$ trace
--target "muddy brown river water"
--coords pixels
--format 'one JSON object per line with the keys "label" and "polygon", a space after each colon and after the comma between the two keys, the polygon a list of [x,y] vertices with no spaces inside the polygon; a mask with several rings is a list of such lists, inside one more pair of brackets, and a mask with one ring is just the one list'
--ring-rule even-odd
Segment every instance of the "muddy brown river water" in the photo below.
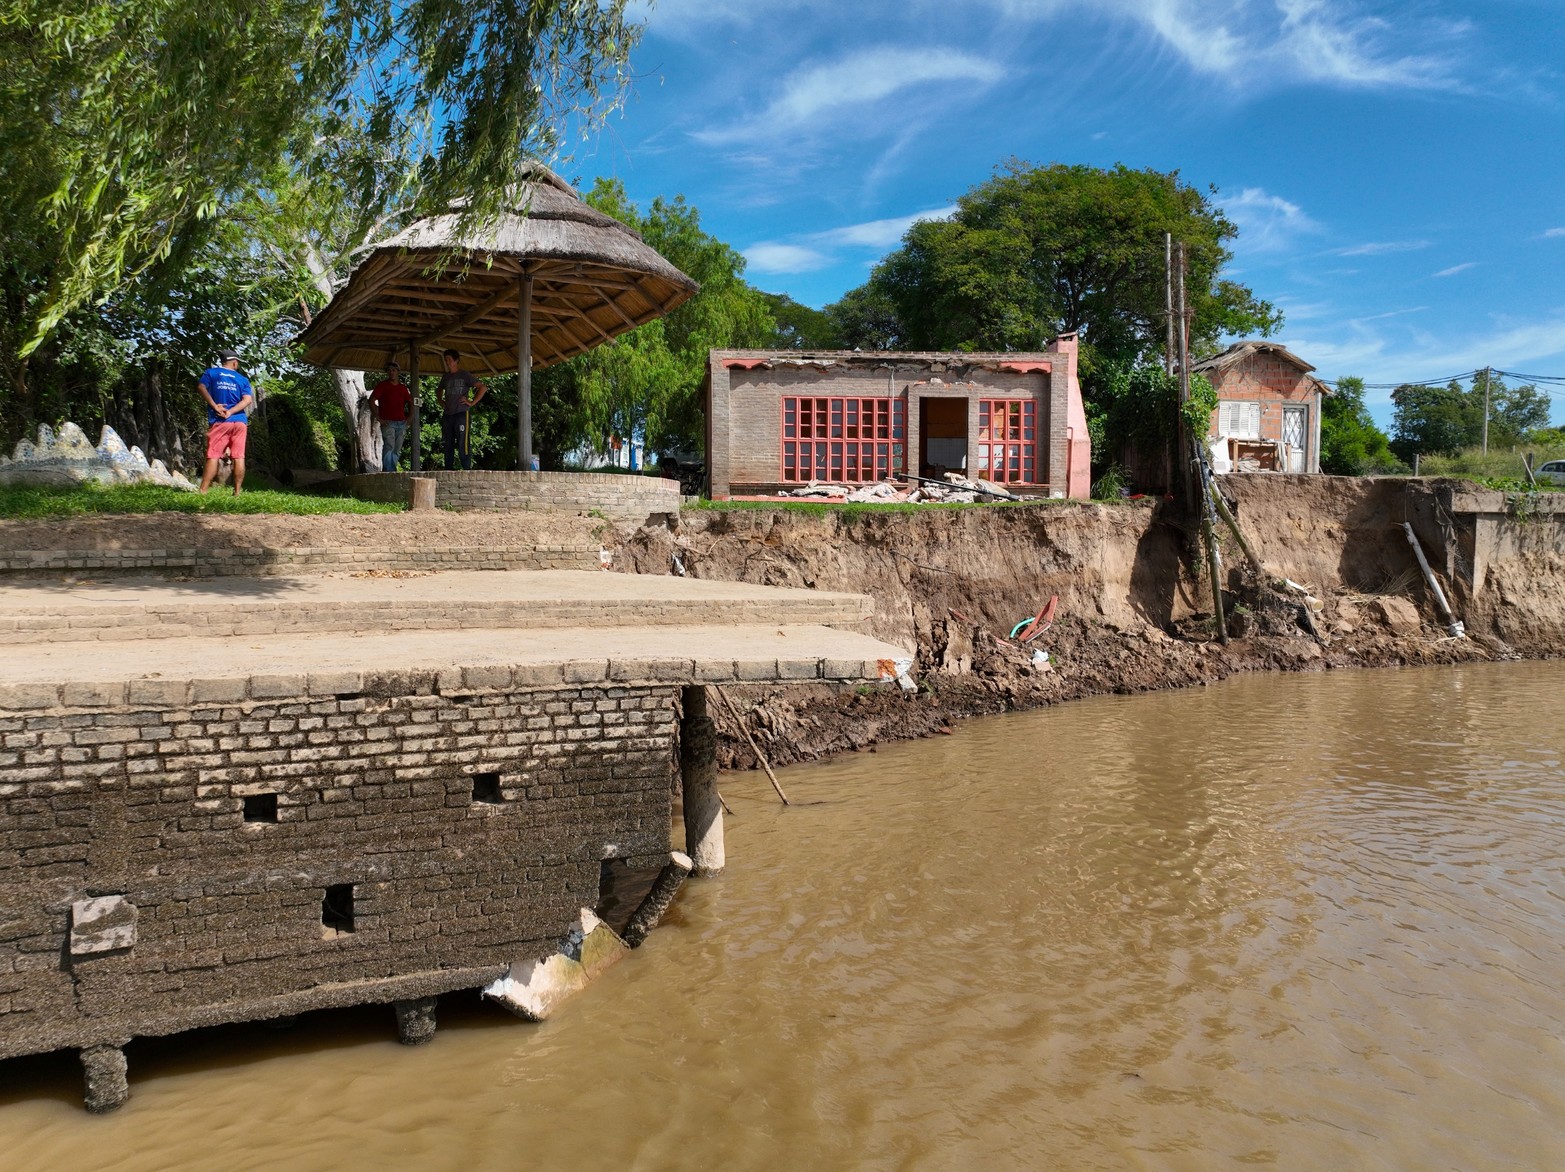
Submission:
{"label": "muddy brown river water", "polygon": [[0,1165],[12,1169],[978,1169],[1481,1169],[1565,1167],[1565,882],[1565,664],[1510,665],[1252,678],[1196,691],[1092,700],[1036,713],[975,721],[946,736],[784,771],[794,808],[778,809],[761,775],[727,775],[729,874],[692,884],[649,943],[546,1025],[527,1025],[468,999],[445,998],[433,1045],[398,1047],[389,1009],[311,1015],[284,1033],[251,1024],[132,1044],[130,1104],[104,1119],[83,1114],[73,1055],[0,1063]]}

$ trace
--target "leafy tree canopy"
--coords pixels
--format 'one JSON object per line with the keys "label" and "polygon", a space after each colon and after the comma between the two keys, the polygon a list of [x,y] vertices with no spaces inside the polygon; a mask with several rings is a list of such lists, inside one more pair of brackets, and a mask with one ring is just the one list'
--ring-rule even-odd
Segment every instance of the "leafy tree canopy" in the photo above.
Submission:
{"label": "leafy tree canopy", "polygon": [[768,344],[779,349],[825,350],[843,348],[842,334],[833,318],[824,311],[801,304],[785,294],[761,293],[777,326],[775,336]]}
{"label": "leafy tree canopy", "polygon": [[639,29],[625,22],[626,0],[413,0],[397,4],[313,0],[0,0],[0,125],[0,182],[12,207],[0,217],[0,250],[27,263],[19,309],[28,324],[22,350],[31,350],[74,309],[100,300],[188,245],[243,195],[269,187],[281,162],[313,181],[351,187],[358,176],[328,173],[318,153],[348,126],[371,144],[396,144],[397,172],[417,177],[425,207],[466,195],[475,220],[497,212],[508,193],[493,177],[515,175],[525,157],[551,157],[573,114],[591,117],[620,96],[624,66]]}
{"label": "leafy tree canopy", "polygon": [[589,204],[638,230],[649,245],[701,284],[701,292],[664,317],[535,376],[535,423],[541,455],[552,464],[582,442],[599,443],[611,435],[643,437],[652,448],[701,448],[703,429],[701,393],[709,349],[774,345],[778,330],[767,296],[743,281],[744,258],[738,251],[701,229],[698,211],[679,196],[669,201],[658,196],[644,213],[633,204],[619,181],[599,179],[584,197]]}
{"label": "leafy tree canopy", "polygon": [[1345,377],[1338,380],[1335,393],[1324,397],[1321,422],[1321,470],[1329,474],[1358,476],[1401,471],[1405,467],[1392,451],[1388,437],[1375,425],[1364,400],[1364,379],[1355,377]]}
{"label": "leafy tree canopy", "polygon": [[1464,448],[1479,446],[1483,441],[1486,390],[1488,399],[1488,440],[1490,447],[1505,447],[1527,441],[1533,432],[1548,426],[1552,404],[1547,394],[1530,384],[1512,388],[1490,371],[1479,371],[1467,387],[1454,380],[1444,386],[1402,384],[1391,393],[1395,409],[1391,447],[1402,460],[1410,463],[1415,455],[1454,455]]}
{"label": "leafy tree canopy", "polygon": [[1212,348],[1221,335],[1273,333],[1281,324],[1281,313],[1241,284],[1220,277],[1237,230],[1208,195],[1181,181],[1178,172],[1056,164],[1036,166],[1013,160],[991,179],[963,195],[951,220],[915,222],[898,248],[876,267],[868,284],[827,311],[849,323],[874,323],[874,331],[844,329],[848,343],[869,348],[889,343],[908,349],[1038,349],[1060,332],[1080,331],[1084,342],[1105,364],[1132,364],[1161,349],[1165,335],[1165,232],[1184,243],[1188,259],[1187,298],[1194,315],[1193,349]]}

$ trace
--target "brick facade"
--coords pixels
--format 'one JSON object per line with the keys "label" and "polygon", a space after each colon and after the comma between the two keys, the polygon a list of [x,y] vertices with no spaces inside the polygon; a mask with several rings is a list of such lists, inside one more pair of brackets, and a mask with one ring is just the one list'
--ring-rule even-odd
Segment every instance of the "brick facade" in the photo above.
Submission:
{"label": "brick facade", "polygon": [[[785,401],[800,398],[900,403],[902,436],[872,439],[893,444],[892,472],[919,474],[925,449],[924,402],[958,399],[966,402],[965,465],[968,476],[1002,477],[981,470],[980,404],[985,400],[1032,403],[1036,451],[1033,477],[1014,482],[1022,491],[1055,496],[1087,496],[1090,456],[1077,376],[1075,336],[1067,335],[1052,341],[1045,353],[1009,354],[711,351],[707,379],[707,442],[709,490],[714,499],[771,493],[803,483],[809,476],[788,477],[785,448]],[[845,475],[830,466],[820,480],[859,481],[878,479],[878,475]],[[853,443],[849,428],[838,428],[834,418],[826,442]]]}
{"label": "brick facade", "polygon": [[1193,365],[1192,370],[1206,375],[1217,392],[1220,408],[1213,414],[1208,433],[1210,441],[1232,432],[1225,423],[1224,402],[1258,405],[1257,438],[1273,446],[1285,440],[1285,411],[1301,412],[1303,445],[1296,458],[1299,466],[1278,471],[1320,472],[1319,436],[1322,396],[1330,391],[1311,373],[1315,368],[1280,346],[1268,343],[1240,342],[1214,358]]}
{"label": "brick facade", "polygon": [[[345,678],[358,691],[265,699],[256,679],[231,702],[192,703],[196,685],[58,697],[86,703],[0,713],[0,1057],[101,1044],[215,1023],[278,1016],[315,1008],[425,996],[485,984],[515,960],[550,951],[582,907],[597,903],[601,860],[612,856],[642,868],[666,862],[670,841],[676,686],[604,684],[518,689],[507,669],[493,688],[437,692],[434,673]],[[95,915],[114,924],[107,934],[88,920]]]}

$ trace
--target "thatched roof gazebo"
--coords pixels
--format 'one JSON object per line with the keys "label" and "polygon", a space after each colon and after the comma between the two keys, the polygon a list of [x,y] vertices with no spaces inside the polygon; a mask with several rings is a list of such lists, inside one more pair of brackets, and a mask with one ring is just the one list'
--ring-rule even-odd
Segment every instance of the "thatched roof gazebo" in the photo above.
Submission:
{"label": "thatched roof gazebo", "polygon": [[[460,235],[461,209],[420,220],[368,252],[346,284],[301,335],[306,360],[322,366],[375,370],[404,355],[415,383],[421,369],[438,369],[441,351],[455,348],[475,375],[518,372],[519,468],[531,467],[531,371],[570,358],[669,312],[698,291],[698,284],[649,247],[633,229],[583,203],[572,188],[546,167],[533,165],[517,192],[516,210],[467,235]],[[414,441],[413,470],[420,468],[419,446]],[[417,397],[412,428],[417,436]]]}

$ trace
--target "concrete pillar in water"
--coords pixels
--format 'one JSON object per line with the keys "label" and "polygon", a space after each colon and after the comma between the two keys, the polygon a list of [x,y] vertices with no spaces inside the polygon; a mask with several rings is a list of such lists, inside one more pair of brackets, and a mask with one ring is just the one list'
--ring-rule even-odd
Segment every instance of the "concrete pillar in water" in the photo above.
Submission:
{"label": "concrete pillar in water", "polygon": [[629,921],[621,939],[631,948],[638,948],[669,907],[694,865],[688,855],[671,851],[671,860],[661,871],[653,886]]}
{"label": "concrete pillar in water", "polygon": [[84,1105],[89,1112],[98,1113],[111,1112],[124,1104],[129,1095],[126,1058],[120,1046],[106,1044],[83,1048],[79,1054],[84,1073]]}
{"label": "concrete pillar in water", "polygon": [[707,688],[698,685],[682,688],[683,718],[680,729],[683,806],[687,853],[693,862],[696,876],[719,875],[725,864],[722,802],[717,789],[716,738],[715,727],[707,712]]}
{"label": "concrete pillar in water", "polygon": [[395,1001],[393,1006],[396,1017],[400,1043],[407,1045],[418,1045],[431,1041],[436,1029],[436,1010],[438,998],[434,997]]}

